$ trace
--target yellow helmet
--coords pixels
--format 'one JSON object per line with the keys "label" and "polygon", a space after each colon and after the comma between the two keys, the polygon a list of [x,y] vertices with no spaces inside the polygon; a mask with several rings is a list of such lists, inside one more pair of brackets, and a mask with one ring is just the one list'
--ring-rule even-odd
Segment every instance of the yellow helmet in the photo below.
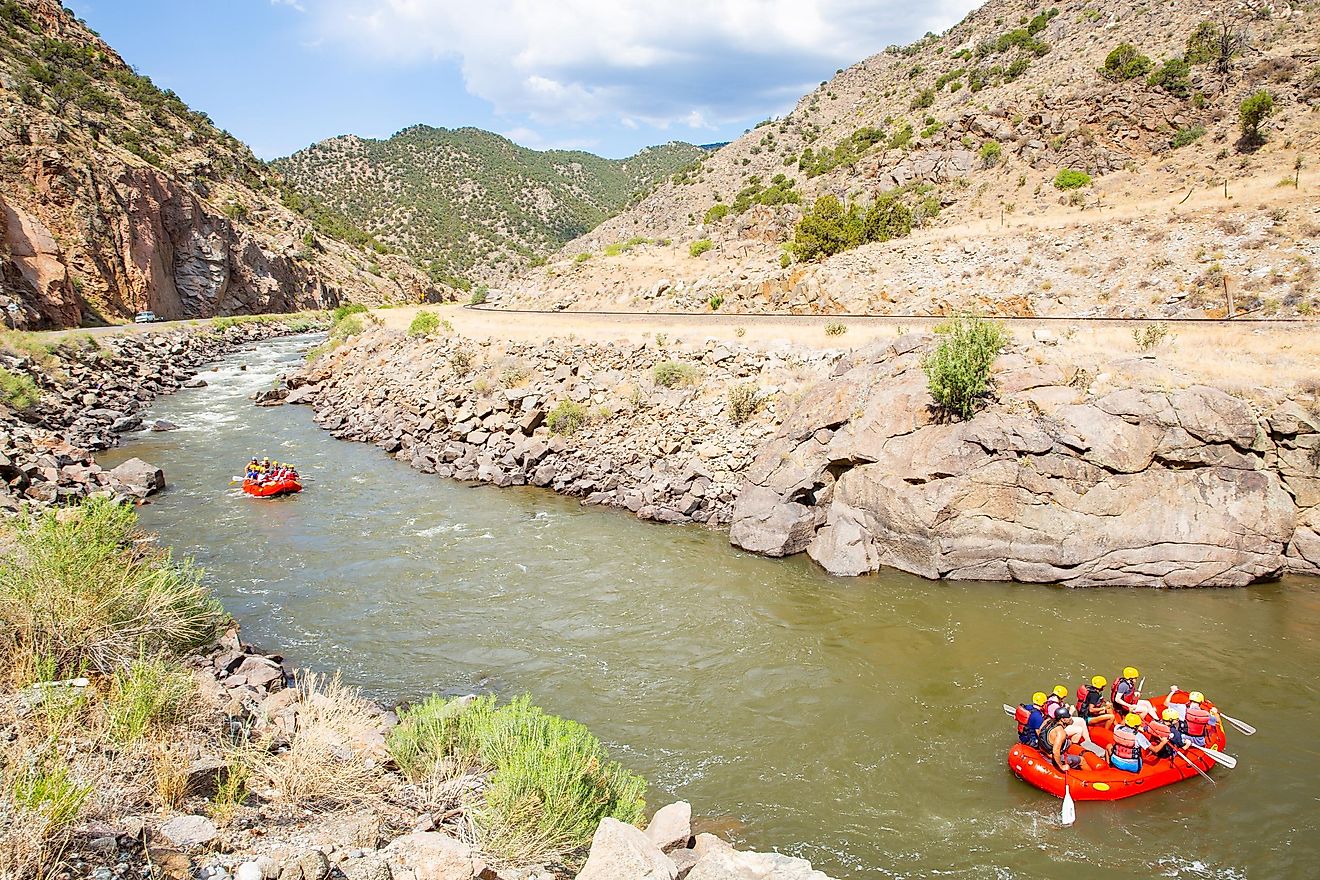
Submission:
{"label": "yellow helmet", "polygon": [[1189,694],[1190,701],[1200,703],[1204,701],[1204,696],[1202,692],[1194,691]]}
{"label": "yellow helmet", "polygon": [[1166,707],[1161,714],[1164,721],[1173,721],[1178,720],[1179,717],[1177,711],[1171,708]]}
{"label": "yellow helmet", "polygon": [[1096,675],[1091,680],[1091,685],[1096,688],[1104,688],[1108,683],[1106,678],[1100,675]]}
{"label": "yellow helmet", "polygon": [[1046,699],[1046,694],[1043,692],[1037,692],[1033,695],[1032,700],[1033,704],[1038,707],[1043,705]]}
{"label": "yellow helmet", "polygon": [[1124,722],[1128,727],[1136,728],[1141,725],[1141,717],[1135,713],[1129,713],[1124,717]]}
{"label": "yellow helmet", "polygon": [[1053,694],[1062,700],[1067,698],[1069,694],[1068,689],[1062,684],[1054,686],[1052,690]]}
{"label": "yellow helmet", "polygon": [[1139,677],[1140,673],[1138,669],[1132,666],[1128,666],[1124,668],[1122,675],[1123,678],[1134,679]]}

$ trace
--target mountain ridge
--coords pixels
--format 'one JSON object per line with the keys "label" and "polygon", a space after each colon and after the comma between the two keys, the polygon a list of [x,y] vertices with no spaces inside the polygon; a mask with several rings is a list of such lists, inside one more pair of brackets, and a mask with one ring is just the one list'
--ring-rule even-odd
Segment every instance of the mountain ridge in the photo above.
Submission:
{"label": "mountain ridge", "polygon": [[469,126],[451,129],[415,123],[384,139],[344,135],[320,141],[272,164],[296,186],[428,268],[435,278],[458,284],[477,283],[498,284],[572,238],[581,235],[647,192],[653,184],[704,155],[702,149],[679,141],[648,147],[625,159],[612,160],[581,150],[533,150],[502,135]]}

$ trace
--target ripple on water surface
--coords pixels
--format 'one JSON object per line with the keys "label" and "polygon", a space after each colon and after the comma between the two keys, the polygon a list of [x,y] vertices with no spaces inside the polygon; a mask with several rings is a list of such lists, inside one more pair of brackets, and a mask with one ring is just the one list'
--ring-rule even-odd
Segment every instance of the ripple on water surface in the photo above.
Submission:
{"label": "ripple on water surface", "polygon": [[[1320,591],[1314,581],[1293,580],[1237,592],[1069,591],[1038,586],[929,582],[893,573],[855,580],[828,579],[803,560],[769,561],[734,551],[721,536],[696,528],[659,527],[534,490],[472,488],[418,474],[368,445],[341,443],[315,428],[306,407],[255,408],[246,398],[299,358],[296,343],[282,342],[240,356],[205,377],[211,385],[158,401],[154,414],[182,425],[179,433],[142,435],[104,460],[139,455],[164,467],[172,488],[142,515],[177,551],[194,555],[252,642],[280,647],[297,663],[344,670],[346,677],[385,699],[480,689],[531,693],[549,709],[586,722],[630,765],[654,780],[653,803],[681,796],[738,839],[803,855],[837,877],[1315,877],[1320,860],[1320,756],[1314,729],[1320,647]],[[1236,772],[1216,771],[1217,789],[1197,780],[1117,804],[1081,804],[1075,828],[1057,827],[1058,802],[1013,779],[1003,763],[1012,728],[998,707],[1055,684],[1113,672],[1129,662],[1148,672],[1150,689],[1197,685],[1261,729],[1257,737],[1230,736],[1230,749],[1243,761]],[[249,454],[264,452],[299,463],[308,479],[304,494],[276,501],[257,501],[227,487]]]}

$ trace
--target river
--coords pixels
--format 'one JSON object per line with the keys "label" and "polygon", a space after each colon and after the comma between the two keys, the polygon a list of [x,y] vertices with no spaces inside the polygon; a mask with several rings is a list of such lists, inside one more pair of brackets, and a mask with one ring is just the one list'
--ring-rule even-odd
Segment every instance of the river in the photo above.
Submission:
{"label": "river", "polygon": [[[100,457],[110,465],[136,454],[164,468],[171,487],[141,511],[143,522],[181,555],[193,555],[251,643],[281,650],[296,664],[343,671],[345,679],[384,700],[469,691],[530,692],[541,706],[589,725],[624,763],[652,780],[652,806],[683,797],[717,829],[750,846],[799,854],[835,877],[1083,878],[1145,875],[1181,878],[1312,877],[1320,875],[1320,687],[1320,582],[1298,578],[1235,591],[1070,590],[998,583],[933,583],[893,571],[854,580],[827,577],[804,559],[770,560],[744,554],[705,528],[647,525],[623,513],[586,508],[543,490],[471,487],[416,472],[371,446],[337,441],[315,427],[308,407],[256,408],[246,398],[300,359],[305,340],[280,340],[232,357],[204,376],[211,385],[157,400],[152,414],[182,425],[177,432],[139,435]],[[1060,682],[1071,687],[1096,672],[1110,677],[1128,663],[1142,668],[1151,692],[1176,684],[1197,689],[1261,731],[1251,739],[1229,732],[1237,770],[1215,769],[1216,788],[1200,778],[1123,802],[1080,805],[1075,827],[1058,827],[1058,801],[1013,778],[1004,763],[1014,730],[1000,707]],[[310,479],[302,495],[275,501],[249,499],[227,483],[253,452],[296,462]]]}

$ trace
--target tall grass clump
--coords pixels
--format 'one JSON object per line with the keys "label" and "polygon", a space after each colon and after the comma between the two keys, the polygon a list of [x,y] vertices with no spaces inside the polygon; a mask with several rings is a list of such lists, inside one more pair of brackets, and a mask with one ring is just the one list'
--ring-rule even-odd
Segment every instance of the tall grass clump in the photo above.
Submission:
{"label": "tall grass clump", "polygon": [[940,407],[964,419],[972,418],[978,399],[988,390],[991,364],[1007,344],[1008,336],[1001,324],[974,317],[955,317],[936,327],[935,332],[941,338],[935,349],[923,358],[922,366],[927,378],[929,392]]}
{"label": "tall grass clump", "polygon": [[566,436],[574,434],[586,424],[588,417],[586,409],[576,402],[569,400],[562,400],[546,415],[546,423],[552,433]]}
{"label": "tall grass clump", "polygon": [[158,656],[139,659],[126,668],[114,671],[106,704],[106,715],[109,735],[116,743],[129,744],[139,741],[149,732],[179,721],[196,691],[193,677],[184,669]]}
{"label": "tall grass clump", "polygon": [[426,311],[420,311],[412,320],[407,331],[408,335],[414,337],[428,336],[436,332],[440,327],[440,319],[434,312]]}
{"label": "tall grass clump", "polygon": [[180,655],[213,640],[224,617],[221,607],[202,584],[199,571],[186,562],[175,562],[169,553],[142,539],[134,509],[103,499],[91,499],[71,511],[49,512],[37,520],[17,523],[12,547],[0,560],[0,665],[17,683],[43,665],[51,676],[62,677],[89,671],[107,674],[130,667],[143,656]]}
{"label": "tall grass clump", "polygon": [[599,740],[584,725],[545,713],[524,695],[497,709],[493,697],[453,700],[434,697],[401,714],[399,725],[391,731],[387,744],[394,759],[409,778],[420,780],[475,771],[487,774],[487,786],[467,808],[480,849],[498,858],[516,863],[555,860],[575,861],[584,851],[602,818],[611,817],[627,823],[638,823],[644,815],[646,782],[611,760]]}
{"label": "tall grass clump", "polygon": [[731,421],[736,425],[741,425],[753,416],[759,409],[762,402],[759,387],[752,383],[743,383],[733,386],[728,393],[728,413]]}
{"label": "tall grass clump", "polygon": [[40,391],[32,377],[25,373],[14,373],[0,366],[0,401],[13,410],[20,412],[29,410],[40,401]]}
{"label": "tall grass clump", "polygon": [[699,377],[698,371],[692,365],[671,361],[662,361],[653,367],[653,380],[656,385],[668,388],[683,385],[694,385],[698,383]]}

